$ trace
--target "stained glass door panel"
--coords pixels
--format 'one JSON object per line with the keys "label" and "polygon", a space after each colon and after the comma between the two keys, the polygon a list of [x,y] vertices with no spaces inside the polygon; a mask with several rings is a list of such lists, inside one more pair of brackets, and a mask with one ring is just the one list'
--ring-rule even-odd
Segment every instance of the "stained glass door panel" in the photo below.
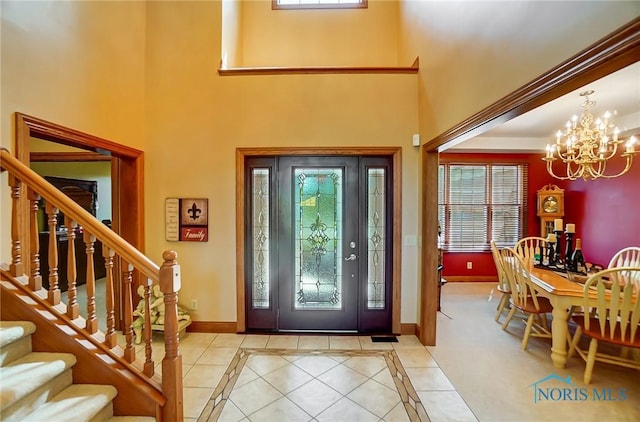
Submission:
{"label": "stained glass door panel", "polygon": [[279,247],[280,251],[279,294],[280,301],[279,330],[357,330],[357,298],[359,262],[358,245],[358,163],[356,158],[350,157],[294,157],[281,159],[279,169],[279,185],[283,191],[280,199],[281,225]]}
{"label": "stained glass door panel", "polygon": [[324,331],[390,332],[391,325],[392,271],[392,189],[392,161],[390,157],[334,156],[289,156],[285,157],[252,157],[246,165],[246,233],[245,298],[247,329],[251,331]]}
{"label": "stained glass door panel", "polygon": [[294,305],[295,309],[342,309],[342,292],[341,267],[339,259],[342,255],[342,206],[343,200],[342,189],[344,182],[344,171],[340,168],[295,168],[294,173],[294,209],[294,246],[296,294]]}

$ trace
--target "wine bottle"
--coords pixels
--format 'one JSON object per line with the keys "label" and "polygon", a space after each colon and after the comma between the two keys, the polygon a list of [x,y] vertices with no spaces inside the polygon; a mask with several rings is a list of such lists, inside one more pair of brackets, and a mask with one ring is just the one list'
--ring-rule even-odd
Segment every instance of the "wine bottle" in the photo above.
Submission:
{"label": "wine bottle", "polygon": [[586,268],[581,246],[581,239],[576,239],[575,249],[572,256],[572,263],[574,271],[580,273],[585,273]]}
{"label": "wine bottle", "polygon": [[540,265],[541,263],[541,251],[540,246],[536,245],[534,249],[534,265]]}

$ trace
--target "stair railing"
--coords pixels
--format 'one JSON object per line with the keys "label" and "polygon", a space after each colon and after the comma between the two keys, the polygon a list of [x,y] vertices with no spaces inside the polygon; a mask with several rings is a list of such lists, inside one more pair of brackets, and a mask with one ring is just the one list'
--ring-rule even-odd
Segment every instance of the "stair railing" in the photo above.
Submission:
{"label": "stair railing", "polygon": [[[3,147],[0,151],[0,163],[2,171],[8,171],[12,204],[11,227],[11,261],[8,272],[49,304],[52,311],[60,313],[64,320],[69,320],[94,343],[116,360],[122,362],[133,371],[150,380],[154,377],[154,364],[152,354],[151,288],[154,283],[158,284],[164,297],[164,330],[165,354],[162,363],[162,393],[166,400],[160,412],[162,419],[169,421],[183,421],[182,360],[178,346],[178,311],[177,300],[180,287],[180,269],[176,261],[177,255],[174,251],[164,251],[163,263],[160,267],[59,190],[17,159]],[[94,258],[96,240],[101,241],[105,267],[106,332],[102,334],[98,329],[95,299],[96,284]],[[64,213],[64,225],[67,229],[68,244],[67,263],[68,297],[66,306],[61,306],[61,293],[58,283],[58,214]],[[77,299],[75,241],[80,235],[86,251],[86,283],[87,301],[86,318],[81,317]],[[141,330],[144,343],[144,357],[141,369],[134,344],[134,319],[133,288],[134,280],[139,280],[136,284],[143,286],[144,315]],[[40,274],[38,212],[44,198],[49,232],[48,256],[49,270],[47,275]],[[115,321],[115,293],[120,290],[124,299],[122,309],[124,344],[119,345]],[[114,275],[114,264],[120,257],[121,278]],[[47,276],[48,289],[43,289],[42,276]],[[120,289],[114,288],[121,279]],[[23,249],[25,244],[29,245],[28,252]],[[29,205],[25,207],[25,197]]]}

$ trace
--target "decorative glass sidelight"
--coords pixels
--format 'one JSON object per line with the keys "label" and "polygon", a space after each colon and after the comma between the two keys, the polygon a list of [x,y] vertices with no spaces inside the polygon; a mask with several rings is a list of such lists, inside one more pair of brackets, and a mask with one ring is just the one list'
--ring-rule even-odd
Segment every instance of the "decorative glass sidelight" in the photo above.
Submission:
{"label": "decorative glass sidelight", "polygon": [[251,229],[252,233],[253,253],[253,278],[252,282],[253,290],[253,307],[259,309],[270,308],[270,289],[269,281],[270,275],[269,258],[270,252],[269,248],[270,198],[270,188],[269,184],[270,174],[270,169],[266,168],[254,168],[251,175],[252,181],[252,225]]}
{"label": "decorative glass sidelight", "polygon": [[368,262],[367,301],[367,309],[385,309],[385,241],[386,219],[385,211],[386,197],[385,187],[386,183],[386,178],[385,169],[381,168],[367,168],[367,202],[368,206],[367,213]]}
{"label": "decorative glass sidelight", "polygon": [[342,309],[342,280],[340,260],[342,255],[342,228],[343,188],[342,183],[344,179],[343,168],[297,168],[293,173],[298,187],[294,194],[295,278],[297,285],[295,289],[295,308],[299,310],[310,309]]}

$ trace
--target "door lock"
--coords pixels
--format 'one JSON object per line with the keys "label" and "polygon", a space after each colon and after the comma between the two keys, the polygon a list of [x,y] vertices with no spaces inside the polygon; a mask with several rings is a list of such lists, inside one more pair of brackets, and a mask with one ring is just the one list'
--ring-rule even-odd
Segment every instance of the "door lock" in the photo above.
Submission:
{"label": "door lock", "polygon": [[344,257],[345,261],[354,261],[358,258],[357,257],[356,255],[352,253],[349,257]]}

